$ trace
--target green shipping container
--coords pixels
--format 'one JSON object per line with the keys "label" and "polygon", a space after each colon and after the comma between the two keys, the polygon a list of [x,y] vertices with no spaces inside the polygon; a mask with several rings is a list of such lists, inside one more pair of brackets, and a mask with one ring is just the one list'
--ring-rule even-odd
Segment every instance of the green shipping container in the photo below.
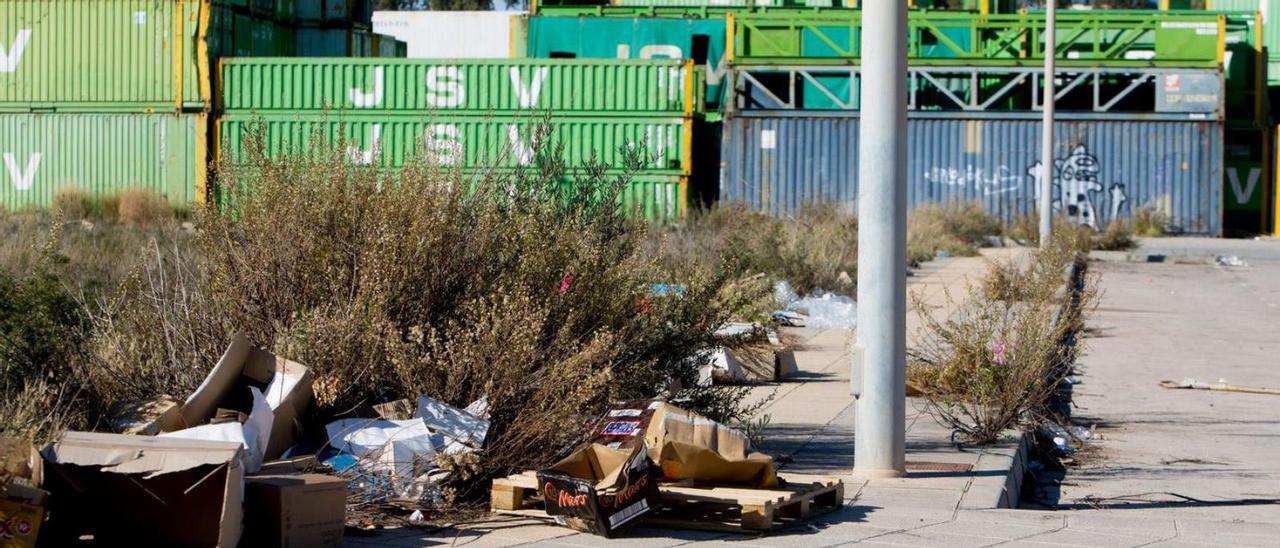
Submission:
{"label": "green shipping container", "polygon": [[602,17],[539,17],[527,17],[519,27],[526,32],[527,40],[516,40],[526,46],[525,56],[532,58],[655,59],[693,59],[698,66],[705,66],[706,89],[703,95],[709,106],[720,104],[724,93],[723,83],[728,72],[725,43],[726,33],[725,19],[661,18],[646,17],[624,18]]}
{"label": "green shipping container", "polygon": [[1260,42],[1266,49],[1269,54],[1267,72],[1270,85],[1280,85],[1280,3],[1275,0],[1266,1],[1252,0],[1212,0],[1210,7],[1214,10],[1258,12],[1262,23],[1258,32],[1260,36]]}
{"label": "green shipping container", "polygon": [[694,112],[696,76],[691,62],[668,60],[575,60],[549,59],[487,60],[339,59],[260,58],[254,59],[227,59],[222,65],[220,98],[225,112],[316,111],[335,108],[408,113],[434,112],[441,114],[510,114],[542,111],[609,116],[682,116]]}
{"label": "green shipping container", "polygon": [[[534,165],[535,132],[543,120],[538,116],[493,117],[479,116],[396,116],[347,113],[342,116],[325,116],[228,114],[217,122],[219,158],[235,161],[244,153],[243,147],[255,128],[261,128],[268,154],[303,154],[313,149],[313,139],[319,138],[323,143],[343,142],[352,159],[386,168],[400,168],[418,158],[429,158],[445,166],[506,169]],[[674,117],[621,119],[617,118],[566,117],[552,119],[546,152],[553,152],[554,144],[563,144],[561,157],[571,169],[584,168],[593,157],[615,169],[623,166],[623,150],[644,145],[648,158],[642,169],[674,175],[689,175],[692,119]]]}
{"label": "green shipping container", "polygon": [[202,57],[208,10],[199,1],[141,0],[0,0],[0,111],[19,112],[32,110],[111,111],[175,110],[184,107],[201,107],[209,97],[207,57]]}
{"label": "green shipping container", "polygon": [[0,202],[6,210],[50,206],[59,190],[75,188],[87,191],[97,198],[132,189],[146,189],[164,196],[175,206],[203,202],[206,171],[206,116],[202,114],[84,113],[26,113],[0,115]]}

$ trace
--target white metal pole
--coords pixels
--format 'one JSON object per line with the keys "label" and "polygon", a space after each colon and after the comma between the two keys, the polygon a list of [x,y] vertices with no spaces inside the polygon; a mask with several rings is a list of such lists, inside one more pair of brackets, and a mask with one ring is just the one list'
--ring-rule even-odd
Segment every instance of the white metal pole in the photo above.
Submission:
{"label": "white metal pole", "polygon": [[1040,183],[1039,218],[1039,239],[1041,247],[1047,246],[1050,239],[1052,228],[1051,194],[1054,174],[1053,141],[1053,122],[1056,94],[1055,70],[1056,42],[1055,38],[1056,24],[1056,0],[1046,0],[1046,15],[1044,37],[1044,84]]}
{"label": "white metal pole", "polygon": [[857,345],[850,390],[857,396],[854,474],[865,477],[889,477],[905,475],[905,370],[906,258],[907,7],[903,0],[867,0],[863,6],[861,109],[859,148],[858,236]]}

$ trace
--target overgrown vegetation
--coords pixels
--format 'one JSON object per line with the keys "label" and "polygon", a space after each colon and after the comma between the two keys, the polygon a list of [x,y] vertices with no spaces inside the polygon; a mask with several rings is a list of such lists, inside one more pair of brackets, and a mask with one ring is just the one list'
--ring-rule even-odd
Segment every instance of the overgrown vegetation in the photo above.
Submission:
{"label": "overgrown vegetation", "polygon": [[[743,387],[698,387],[696,370],[716,344],[714,331],[748,300],[732,273],[713,262],[676,268],[647,254],[647,229],[612,206],[643,150],[623,167],[594,166],[571,176],[553,153],[537,155],[539,164],[531,170],[469,174],[434,166],[425,158],[395,175],[351,163],[340,142],[314,145],[306,156],[267,158],[255,142],[244,165],[219,165],[226,213],[200,209],[192,214],[193,230],[185,230],[169,219],[149,224],[123,213],[109,222],[76,195],[59,199],[97,221],[67,222],[32,216],[23,231],[44,234],[42,242],[66,236],[76,240],[49,245],[51,252],[6,250],[16,264],[49,256],[58,265],[104,260],[98,228],[118,227],[114,260],[125,264],[96,273],[111,282],[80,292],[81,282],[56,282],[57,275],[15,285],[76,313],[67,330],[69,353],[38,360],[63,365],[56,376],[9,368],[24,383],[4,386],[3,429],[42,438],[62,427],[102,429],[111,403],[167,395],[182,397],[196,387],[221,354],[231,334],[240,331],[256,343],[313,369],[318,423],[341,416],[372,416],[371,405],[423,393],[458,406],[487,396],[492,416],[487,448],[469,468],[469,478],[543,466],[580,440],[608,400],[666,396],[683,406],[730,424],[759,424]],[[681,295],[656,295],[653,283],[679,284]],[[27,316],[40,306],[15,302],[11,316]],[[50,405],[62,401],[76,412],[52,418]],[[10,354],[37,355],[28,345],[6,347]],[[57,332],[27,321],[21,325]]]}
{"label": "overgrown vegetation", "polygon": [[978,254],[978,248],[985,244],[988,237],[1001,234],[1001,223],[986,212],[980,204],[971,202],[952,202],[945,204],[933,204],[914,209],[908,213],[908,236],[907,251],[910,264],[916,264],[933,259],[942,251],[954,256],[974,256]]}
{"label": "overgrown vegetation", "polygon": [[965,305],[951,318],[937,318],[922,301],[912,304],[925,323],[926,341],[909,352],[908,381],[923,394],[935,419],[977,444],[995,443],[1007,429],[1037,424],[1051,415],[1049,401],[1074,358],[1075,342],[1084,328],[1084,317],[1096,298],[1096,279],[1083,279],[1077,291],[1067,291],[1067,268],[1092,242],[1090,235],[1060,226],[1050,246],[1032,252],[1025,264],[1012,261],[993,262],[983,283],[970,288]]}

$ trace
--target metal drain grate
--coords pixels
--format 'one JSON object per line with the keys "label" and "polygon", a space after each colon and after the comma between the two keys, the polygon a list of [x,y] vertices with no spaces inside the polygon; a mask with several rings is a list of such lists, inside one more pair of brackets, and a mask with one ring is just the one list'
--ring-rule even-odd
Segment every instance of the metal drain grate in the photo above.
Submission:
{"label": "metal drain grate", "polygon": [[910,472],[969,472],[973,469],[971,464],[955,463],[925,462],[916,462],[908,461],[905,468]]}

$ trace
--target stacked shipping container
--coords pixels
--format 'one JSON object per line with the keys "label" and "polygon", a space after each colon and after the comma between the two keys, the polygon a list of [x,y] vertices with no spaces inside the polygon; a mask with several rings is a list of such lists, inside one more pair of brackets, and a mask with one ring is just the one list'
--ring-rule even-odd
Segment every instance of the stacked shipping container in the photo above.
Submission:
{"label": "stacked shipping container", "polygon": [[152,190],[179,207],[204,200],[208,156],[207,141],[214,83],[211,69],[224,54],[291,54],[298,50],[294,34],[303,17],[316,17],[316,29],[367,28],[368,7],[353,1],[343,11],[331,0],[0,0],[0,161],[0,203],[8,210],[49,205],[61,189],[82,189],[98,197],[132,188]]}
{"label": "stacked shipping container", "polygon": [[536,142],[543,127],[550,130],[549,145],[563,145],[563,159],[571,171],[581,171],[597,161],[621,170],[626,152],[640,147],[646,152],[643,166],[623,198],[626,207],[640,207],[647,218],[664,218],[681,214],[687,206],[687,179],[690,174],[692,121],[699,104],[699,74],[689,62],[677,61],[469,60],[275,59],[237,59],[223,63],[221,98],[225,114],[218,123],[220,151],[234,162],[259,121],[271,154],[298,153],[308,148],[313,137],[347,144],[353,158],[385,168],[399,168],[418,159],[468,171],[534,167]]}

